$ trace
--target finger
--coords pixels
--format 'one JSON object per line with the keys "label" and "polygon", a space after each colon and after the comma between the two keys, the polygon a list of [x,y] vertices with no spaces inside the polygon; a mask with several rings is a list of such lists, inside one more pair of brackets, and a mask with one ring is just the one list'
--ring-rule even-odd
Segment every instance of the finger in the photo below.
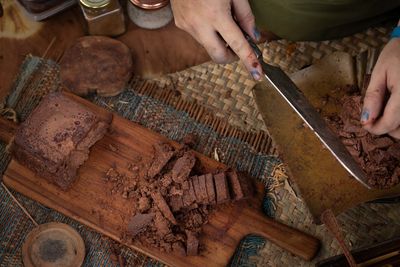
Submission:
{"label": "finger", "polygon": [[398,128],[390,132],[389,131],[389,135],[397,139],[400,139],[400,127],[398,127]]}
{"label": "finger", "polygon": [[219,64],[223,64],[232,62],[238,58],[236,56],[229,47],[227,47],[225,43],[217,33],[211,28],[196,28],[202,31],[197,31],[192,35],[206,50],[209,55],[213,61]]}
{"label": "finger", "polygon": [[382,112],[384,99],[386,91],[386,72],[383,68],[379,67],[379,60],[372,73],[370,82],[365,95],[363,107],[361,117],[361,123],[367,127],[372,125]]}
{"label": "finger", "polygon": [[242,29],[253,38],[253,40],[257,42],[261,39],[261,35],[258,29],[256,28],[255,23],[255,19],[250,6],[248,0],[233,0],[232,4],[233,6],[234,15],[235,15],[237,21]]}
{"label": "finger", "polygon": [[261,80],[262,70],[260,64],[255,54],[247,41],[244,36],[239,27],[235,22],[231,16],[227,16],[219,18],[220,22],[216,24],[218,31],[222,37],[228,44],[233,51],[237,54],[244,64],[247,69],[252,75],[255,80]]}
{"label": "finger", "polygon": [[394,89],[385,107],[383,115],[374,123],[371,125],[366,125],[365,128],[370,132],[376,135],[380,135],[388,133],[393,131],[399,127],[400,123],[400,91]]}

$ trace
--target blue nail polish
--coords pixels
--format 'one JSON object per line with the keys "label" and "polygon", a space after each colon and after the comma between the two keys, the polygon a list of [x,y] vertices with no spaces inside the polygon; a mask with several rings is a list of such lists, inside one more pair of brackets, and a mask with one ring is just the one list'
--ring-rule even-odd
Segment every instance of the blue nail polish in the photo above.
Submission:
{"label": "blue nail polish", "polygon": [[253,30],[253,34],[256,41],[259,41],[261,37],[259,30],[258,31],[257,27],[254,27]]}
{"label": "blue nail polish", "polygon": [[361,116],[361,121],[362,123],[366,122],[369,118],[369,111],[367,109],[363,109]]}
{"label": "blue nail polish", "polygon": [[256,81],[260,80],[261,76],[259,72],[257,70],[253,70],[252,69],[251,74],[255,80],[258,80]]}

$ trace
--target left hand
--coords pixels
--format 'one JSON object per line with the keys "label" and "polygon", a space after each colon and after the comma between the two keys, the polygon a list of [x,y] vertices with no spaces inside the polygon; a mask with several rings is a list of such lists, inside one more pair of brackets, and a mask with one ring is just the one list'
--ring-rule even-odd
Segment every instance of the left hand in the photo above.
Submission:
{"label": "left hand", "polygon": [[370,82],[365,95],[363,109],[361,117],[361,122],[366,130],[373,134],[377,135],[388,134],[395,138],[400,139],[400,38],[395,38],[390,40],[388,44],[383,49],[373,70]]}

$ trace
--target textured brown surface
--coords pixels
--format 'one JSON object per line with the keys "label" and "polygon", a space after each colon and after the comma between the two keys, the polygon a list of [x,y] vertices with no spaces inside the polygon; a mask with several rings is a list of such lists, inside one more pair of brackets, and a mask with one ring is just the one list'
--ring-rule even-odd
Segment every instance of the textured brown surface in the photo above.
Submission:
{"label": "textured brown surface", "polygon": [[124,43],[108,37],[98,36],[86,36],[78,39],[75,44],[65,51],[60,63],[60,72],[62,83],[70,90],[76,94],[83,96],[95,92],[102,96],[113,96],[118,94],[125,89],[125,85],[129,80],[132,74],[132,57],[129,49]]}
{"label": "textured brown surface", "polygon": [[69,188],[76,178],[78,168],[85,162],[88,157],[90,147],[96,142],[103,137],[106,132],[111,121],[111,113],[106,120],[103,120],[94,113],[81,104],[74,101],[61,93],[51,93],[43,99],[36,109],[31,114],[20,126],[16,132],[14,145],[13,154],[19,161],[27,165],[38,174],[41,174],[65,190]]}

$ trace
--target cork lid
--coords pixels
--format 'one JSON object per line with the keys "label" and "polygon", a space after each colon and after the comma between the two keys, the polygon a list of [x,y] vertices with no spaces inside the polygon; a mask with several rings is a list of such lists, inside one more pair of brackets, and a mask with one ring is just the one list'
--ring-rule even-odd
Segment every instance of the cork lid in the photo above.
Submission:
{"label": "cork lid", "polygon": [[159,9],[169,4],[169,0],[130,0],[131,3],[138,7],[143,9],[152,10]]}

